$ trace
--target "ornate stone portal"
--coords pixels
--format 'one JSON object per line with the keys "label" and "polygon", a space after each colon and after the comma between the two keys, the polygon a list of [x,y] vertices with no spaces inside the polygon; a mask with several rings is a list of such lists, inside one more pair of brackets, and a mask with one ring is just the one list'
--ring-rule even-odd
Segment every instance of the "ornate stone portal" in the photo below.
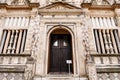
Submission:
{"label": "ornate stone portal", "polygon": [[[8,1],[2,0],[0,2],[0,40],[0,80],[58,80],[108,80],[106,79],[113,80],[120,80],[119,73],[120,75],[120,26],[120,21],[119,17],[120,17],[120,8],[119,0],[53,0],[24,0],[12,0]],[[54,49],[56,46],[56,55],[52,55],[53,56],[59,58],[61,59],[51,59],[51,49],[52,51],[51,45]],[[52,33],[58,36],[54,40],[55,43],[54,46],[51,37]],[[53,70],[49,73],[50,66],[55,66],[53,67],[60,70]],[[70,35],[72,36],[68,39],[62,35]],[[54,61],[60,64],[58,65],[54,65]],[[67,45],[71,45],[71,48],[67,47]],[[71,50],[72,55],[68,54]],[[51,64],[49,60],[53,60]],[[60,53],[67,53],[67,55],[63,54]],[[66,65],[68,66],[63,66],[62,64]],[[69,58],[65,60],[65,58]],[[66,43],[69,42],[69,44]]]}

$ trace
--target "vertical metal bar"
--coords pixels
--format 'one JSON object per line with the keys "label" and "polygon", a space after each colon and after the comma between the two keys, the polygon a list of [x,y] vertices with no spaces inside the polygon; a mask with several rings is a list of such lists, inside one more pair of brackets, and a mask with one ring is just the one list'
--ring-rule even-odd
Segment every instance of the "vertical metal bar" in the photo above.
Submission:
{"label": "vertical metal bar", "polygon": [[22,30],[19,30],[19,37],[17,43],[16,54],[18,54],[20,49],[20,47],[22,36]]}
{"label": "vertical metal bar", "polygon": [[108,27],[112,27],[110,20],[109,16],[108,18],[107,16]]}
{"label": "vertical metal bar", "polygon": [[109,27],[109,24],[106,16],[105,19],[107,27]]}
{"label": "vertical metal bar", "polygon": [[25,27],[27,27],[29,23],[29,17],[26,17]]}
{"label": "vertical metal bar", "polygon": [[26,35],[26,30],[23,31],[23,36],[22,40],[20,53],[22,53],[24,49],[23,50],[24,47]]}
{"label": "vertical metal bar", "polygon": [[6,17],[5,23],[5,27],[6,27],[10,26],[8,25],[10,21],[10,18],[8,17]]}
{"label": "vertical metal bar", "polygon": [[16,32],[13,44],[13,49],[12,54],[14,54],[15,53],[16,45],[18,34],[18,30],[15,30],[15,34]]}
{"label": "vertical metal bar", "polygon": [[21,24],[22,27],[24,27],[26,22],[25,19],[27,18],[23,17]]}
{"label": "vertical metal bar", "polygon": [[120,41],[119,36],[117,32],[117,30],[113,30],[115,31],[115,36],[118,48],[118,52],[120,53]]}
{"label": "vertical metal bar", "polygon": [[101,53],[100,45],[98,35],[97,30],[95,30],[95,35],[97,48],[98,49],[98,53]]}
{"label": "vertical metal bar", "polygon": [[102,50],[102,53],[105,54],[105,49],[103,39],[101,31],[103,30],[99,30],[100,41]]}
{"label": "vertical metal bar", "polygon": [[3,35],[0,48],[0,55],[2,52],[2,50],[6,40],[5,39],[7,35],[7,31],[5,31],[7,30],[3,31]]}
{"label": "vertical metal bar", "polygon": [[95,18],[91,17],[93,27],[95,27],[94,20],[94,19]]}
{"label": "vertical metal bar", "polygon": [[107,30],[107,36],[109,47],[110,53],[114,53],[113,47],[110,35],[110,31],[109,33],[110,30]]}
{"label": "vertical metal bar", "polygon": [[17,19],[17,17],[14,17],[14,21],[13,26],[16,27]]}
{"label": "vertical metal bar", "polygon": [[7,53],[6,52],[8,45],[10,37],[10,35],[11,31],[9,29],[8,32],[6,40],[5,45],[3,52],[3,53]]}
{"label": "vertical metal bar", "polygon": [[12,25],[14,21],[13,17],[11,17],[10,22],[8,26],[11,27],[12,27]]}
{"label": "vertical metal bar", "polygon": [[107,27],[107,23],[105,17],[103,17],[104,25],[106,27]]}
{"label": "vertical metal bar", "polygon": [[16,26],[21,26],[21,19],[23,18],[19,17],[18,20],[18,25]]}
{"label": "vertical metal bar", "polygon": [[110,30],[111,38],[112,38],[112,42],[114,47],[115,53],[118,53],[117,46],[115,42],[115,38],[113,34],[113,30]]}
{"label": "vertical metal bar", "polygon": [[7,52],[8,54],[12,52],[10,51],[13,51],[12,46],[13,48],[12,44],[14,43],[14,30],[12,30],[12,33],[10,39],[9,45],[7,49],[9,50]]}

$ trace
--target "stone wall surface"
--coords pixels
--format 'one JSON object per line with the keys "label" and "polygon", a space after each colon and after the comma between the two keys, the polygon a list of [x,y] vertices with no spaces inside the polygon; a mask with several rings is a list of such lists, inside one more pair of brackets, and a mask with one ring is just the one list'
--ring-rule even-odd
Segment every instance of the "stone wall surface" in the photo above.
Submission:
{"label": "stone wall surface", "polygon": [[[1,0],[0,3],[0,60],[0,80],[120,80],[120,44],[120,4],[120,0]],[[73,73],[59,73],[61,72],[53,73],[49,73],[50,59],[50,50],[51,50],[50,46],[51,34],[58,30],[57,34],[61,34],[66,33],[71,35],[71,41]],[[59,30],[65,31],[61,33]]]}

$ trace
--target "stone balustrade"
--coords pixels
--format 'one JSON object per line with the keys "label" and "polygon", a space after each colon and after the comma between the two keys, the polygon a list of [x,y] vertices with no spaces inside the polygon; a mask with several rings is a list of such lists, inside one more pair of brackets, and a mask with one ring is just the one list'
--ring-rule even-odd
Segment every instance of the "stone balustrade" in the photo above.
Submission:
{"label": "stone balustrade", "polygon": [[92,59],[96,65],[102,65],[100,64],[107,65],[116,65],[120,64],[120,54],[93,54],[92,57]]}

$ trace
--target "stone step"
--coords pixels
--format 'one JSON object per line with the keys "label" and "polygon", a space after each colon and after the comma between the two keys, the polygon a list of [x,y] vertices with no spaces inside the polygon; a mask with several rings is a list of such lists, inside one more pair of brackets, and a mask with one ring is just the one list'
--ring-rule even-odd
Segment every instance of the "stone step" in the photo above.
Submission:
{"label": "stone step", "polygon": [[45,78],[41,77],[36,77],[32,80],[89,80],[87,78],[83,78],[75,77],[43,77]]}

